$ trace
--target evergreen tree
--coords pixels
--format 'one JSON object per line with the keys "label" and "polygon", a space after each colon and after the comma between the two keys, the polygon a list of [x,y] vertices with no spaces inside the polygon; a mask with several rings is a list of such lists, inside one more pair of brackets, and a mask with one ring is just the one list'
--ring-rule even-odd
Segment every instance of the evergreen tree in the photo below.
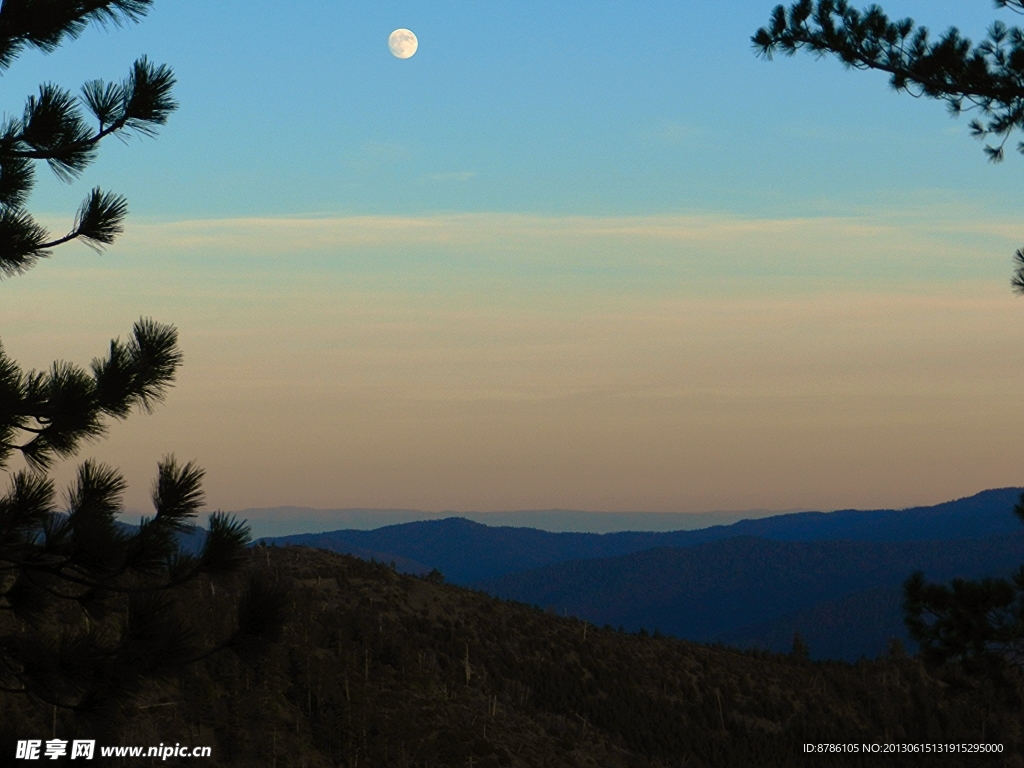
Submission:
{"label": "evergreen tree", "polygon": [[[153,495],[155,515],[134,528],[117,523],[125,483],[119,472],[91,461],[82,464],[61,510],[49,472],[56,460],[73,456],[84,441],[102,436],[110,419],[124,419],[137,407],[147,412],[164,397],[182,360],[174,327],[141,318],[126,341],[111,340],[107,356],[93,360],[89,368],[58,361],[47,371],[24,370],[0,348],[0,470],[9,476],[9,489],[0,499],[0,690],[89,715],[105,713],[146,684],[225,647],[247,654],[274,637],[282,622],[283,597],[261,581],[254,581],[240,601],[236,629],[221,640],[203,645],[196,630],[175,611],[176,596],[187,583],[238,570],[248,558],[249,527],[224,513],[213,513],[201,552],[188,555],[178,543],[203,502],[202,469],[167,458],[160,463]],[[45,161],[60,180],[70,183],[95,157],[100,142],[108,136],[153,135],[176,107],[171,92],[175,81],[171,68],[140,58],[122,83],[89,81],[78,97],[49,82],[27,99],[23,112],[0,122],[0,279],[21,274],[60,245],[77,239],[99,250],[121,232],[128,205],[123,197],[97,188],[88,193],[66,235],[53,237],[25,210],[38,161]],[[94,23],[116,25],[140,19],[152,0],[5,0],[0,7],[0,73],[28,46],[50,52]],[[11,461],[21,456],[26,468],[12,472]]]}
{"label": "evergreen tree", "polygon": [[[1024,30],[994,20],[984,41],[975,45],[953,26],[934,41],[928,29],[908,18],[892,21],[877,4],[859,12],[845,0],[798,0],[787,9],[782,4],[773,9],[769,25],[758,30],[751,39],[757,52],[769,60],[776,51],[791,55],[802,49],[820,57],[833,55],[848,67],[889,73],[891,86],[896,90],[944,101],[953,116],[969,110],[978,113],[968,126],[975,138],[994,140],[983,147],[991,162],[1002,162],[1006,143],[1014,131],[1024,129]],[[1016,291],[1024,294],[1024,248],[1014,254],[1015,270],[1011,283]],[[996,6],[1024,14],[1024,0],[994,0]],[[1017,150],[1024,154],[1024,141],[1017,143]]]}
{"label": "evergreen tree", "polygon": [[[927,584],[919,571],[905,583],[905,599],[906,623],[911,635],[921,646],[921,657],[933,665],[955,664],[970,675],[988,677],[1005,683],[1007,673],[1024,672],[1024,565],[1011,579],[987,578],[980,580],[955,579],[950,585]],[[1024,494],[1013,511],[1024,523]]]}
{"label": "evergreen tree", "polygon": [[[953,115],[972,110],[979,115],[969,123],[972,134],[979,139],[994,139],[983,148],[991,161],[1001,162],[1011,133],[1024,129],[1024,31],[997,20],[989,28],[986,39],[976,46],[953,26],[937,39],[911,19],[892,21],[878,5],[859,12],[845,0],[797,0],[788,9],[780,5],[773,10],[769,24],[751,37],[756,51],[769,60],[777,50],[789,55],[804,49],[819,57],[833,55],[848,67],[887,72],[893,89],[944,101]],[[921,657],[934,664],[955,663],[971,673],[1003,677],[1006,672],[1024,668],[1024,566],[1013,579],[955,580],[948,586],[927,583],[919,572],[905,583],[906,622],[912,636],[921,646]],[[1016,291],[1024,294],[1024,248],[1015,253],[1016,270],[1011,283]],[[1024,14],[1024,0],[995,0],[995,6]],[[1024,523],[1024,495],[1014,511]],[[1018,150],[1024,154],[1024,142],[1017,143]]]}

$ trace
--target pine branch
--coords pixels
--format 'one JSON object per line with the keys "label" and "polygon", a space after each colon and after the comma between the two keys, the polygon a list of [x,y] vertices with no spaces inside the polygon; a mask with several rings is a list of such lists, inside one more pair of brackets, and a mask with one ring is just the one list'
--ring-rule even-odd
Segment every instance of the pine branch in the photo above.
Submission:
{"label": "pine branch", "polygon": [[[1018,249],[1014,255],[1015,268],[1013,276],[1011,279],[1011,285],[1014,291],[1020,294],[1024,295],[1024,249]],[[1024,515],[1021,520],[1024,521]]]}
{"label": "pine branch", "polygon": [[[985,146],[986,153],[993,162],[1001,161],[1006,138],[1013,130],[1024,128],[1024,30],[995,21],[989,30],[986,40],[976,46],[953,27],[933,42],[927,28],[916,26],[912,19],[890,20],[877,5],[859,12],[845,0],[798,0],[787,9],[780,5],[773,10],[769,25],[758,30],[751,39],[757,53],[768,60],[778,51],[790,56],[803,49],[818,56],[835,55],[845,66],[887,72],[894,89],[945,101],[954,115],[966,109],[977,110],[983,118],[972,122],[972,131],[977,138],[1003,137],[998,146]],[[1006,0],[1001,4],[1018,11],[1024,10],[1021,0]]]}
{"label": "pine branch", "polygon": [[237,571],[250,559],[248,549],[251,539],[249,526],[244,522],[222,512],[216,512],[210,516],[208,534],[197,567],[201,572],[209,574],[222,574]]}
{"label": "pine branch", "polygon": [[995,6],[998,8],[1008,8],[1017,13],[1024,13],[1024,0],[995,0]]}
{"label": "pine branch", "polygon": [[[155,65],[144,56],[136,61],[123,85],[106,84],[101,81],[90,81],[83,86],[83,95],[79,101],[68,92],[52,84],[41,85],[39,97],[29,97],[21,121],[9,121],[1,135],[5,143],[0,143],[0,156],[22,159],[45,160],[62,180],[68,181],[76,177],[95,157],[97,145],[108,136],[130,130],[149,136],[155,135],[157,126],[164,125],[170,115],[178,106],[171,94],[176,81],[172,71],[167,65]],[[99,129],[92,132],[82,118],[78,103],[84,103],[99,121]]]}
{"label": "pine branch", "polygon": [[[82,440],[94,438],[105,433],[104,415],[123,420],[135,406],[148,411],[164,397],[182,361],[175,328],[144,318],[135,323],[132,336],[126,343],[112,340],[109,358],[93,360],[91,373],[69,363],[55,363],[50,371],[22,373],[0,353],[0,416],[5,416],[0,423],[0,469],[14,449],[18,449],[34,469],[46,469],[55,458],[73,455]],[[35,435],[24,444],[18,444],[15,439],[21,431]]]}
{"label": "pine branch", "polygon": [[[76,239],[97,250],[113,242],[123,231],[123,223],[127,213],[127,203],[124,197],[94,189],[80,207],[71,230],[65,236],[51,240],[47,232],[22,208],[34,183],[33,161],[44,160],[61,180],[69,182],[82,173],[96,155],[99,143],[107,136],[129,132],[152,136],[178,106],[171,95],[175,81],[172,70],[165,65],[155,65],[143,57],[135,62],[127,78],[120,85],[91,81],[84,85],[80,100],[52,83],[40,86],[39,95],[28,98],[21,118],[8,120],[0,125],[0,278],[20,274],[51,253],[50,249]],[[0,6],[0,61],[1,65],[4,15],[20,4],[7,2]],[[98,121],[98,129],[94,131],[87,126],[78,107],[83,103]]]}
{"label": "pine branch", "polygon": [[53,512],[54,489],[52,480],[42,475],[21,471],[12,476],[10,489],[0,500],[0,541],[5,546],[19,546],[31,541],[34,533],[43,525]]}
{"label": "pine branch", "polygon": [[159,463],[158,477],[153,491],[152,498],[156,513],[155,521],[167,526],[171,530],[178,532],[185,530],[189,520],[195,517],[197,511],[204,503],[204,496],[201,486],[204,471],[190,461],[180,468],[173,456],[168,456]]}
{"label": "pine branch", "polygon": [[76,216],[74,228],[66,235],[56,240],[44,243],[39,246],[40,250],[47,250],[75,239],[80,239],[96,251],[100,251],[103,245],[112,243],[123,231],[123,222],[127,215],[127,200],[122,196],[109,192],[105,193],[97,186],[81,205]]}
{"label": "pine branch", "polygon": [[64,181],[69,181],[78,176],[95,157],[96,148],[99,138],[94,136],[84,121],[78,108],[78,101],[67,91],[53,84],[45,84],[40,87],[39,97],[29,97],[26,104],[16,147],[8,151],[10,157],[46,160],[56,175]]}
{"label": "pine branch", "polygon": [[45,4],[45,12],[35,0],[5,0],[0,7],[0,70],[7,69],[25,46],[33,47],[48,53],[56,49],[64,40],[77,38],[90,23],[119,25],[128,22],[138,21],[148,10],[153,0],[51,0]]}
{"label": "pine branch", "polygon": [[7,125],[0,129],[0,206],[7,208],[21,208],[27,200],[32,188],[34,180],[34,164],[27,158],[10,157],[9,150],[14,142],[7,134]]}
{"label": "pine branch", "polygon": [[48,233],[26,211],[3,207],[0,211],[0,276],[11,276],[23,273],[33,266],[39,259],[48,256],[49,252],[44,247]]}

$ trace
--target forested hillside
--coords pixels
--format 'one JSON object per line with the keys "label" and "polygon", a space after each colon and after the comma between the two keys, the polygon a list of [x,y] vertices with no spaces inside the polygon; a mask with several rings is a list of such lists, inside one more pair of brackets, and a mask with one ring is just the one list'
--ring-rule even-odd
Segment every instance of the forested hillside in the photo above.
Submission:
{"label": "forested hillside", "polygon": [[[780,766],[1021,765],[1020,701],[1007,692],[940,679],[897,651],[888,658],[854,664],[811,662],[797,656],[742,652],[666,638],[622,633],[425,578],[398,574],[387,566],[305,548],[254,548],[252,565],[291,589],[291,613],[282,642],[249,664],[222,653],[191,669],[183,680],[152,687],[142,698],[134,715],[112,718],[103,725],[75,723],[68,715],[0,693],[1,755],[13,754],[12,739],[86,736],[120,744],[181,743],[213,745],[212,766],[521,766],[731,766]],[[917,760],[909,758],[801,758],[804,742],[977,742],[1003,743],[1003,756]],[[203,582],[187,600],[210,633],[224,630],[220,603],[230,601],[235,588],[227,580],[214,590]]]}

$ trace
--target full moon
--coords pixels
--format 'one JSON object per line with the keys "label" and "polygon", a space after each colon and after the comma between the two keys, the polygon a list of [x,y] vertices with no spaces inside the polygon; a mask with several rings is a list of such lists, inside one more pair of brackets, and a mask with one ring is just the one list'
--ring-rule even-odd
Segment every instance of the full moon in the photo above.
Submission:
{"label": "full moon", "polygon": [[388,46],[392,54],[399,59],[408,59],[416,53],[418,46],[418,40],[414,33],[407,29],[402,28],[394,30],[389,36],[388,41]]}

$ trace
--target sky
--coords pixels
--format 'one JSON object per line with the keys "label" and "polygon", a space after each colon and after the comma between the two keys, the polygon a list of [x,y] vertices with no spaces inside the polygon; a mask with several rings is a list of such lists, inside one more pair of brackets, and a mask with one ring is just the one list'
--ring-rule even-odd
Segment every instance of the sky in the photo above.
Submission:
{"label": "sky", "polygon": [[[965,127],[939,103],[892,92],[884,76],[803,55],[766,61],[754,55],[749,37],[769,19],[772,3],[595,2],[587,4],[299,0],[293,3],[158,1],[139,25],[91,29],[50,55],[27,50],[4,74],[4,111],[15,114],[43,80],[77,90],[87,79],[121,79],[141,54],[175,69],[180,107],[156,138],[109,139],[82,178],[67,186],[42,169],[29,208],[58,233],[68,227],[78,203],[94,184],[127,195],[132,210],[124,236],[99,256],[80,244],[66,246],[28,273],[0,283],[0,341],[26,367],[44,368],[57,358],[86,364],[142,315],[176,325],[186,360],[175,387],[154,415],[134,415],[57,469],[63,479],[87,456],[121,467],[130,482],[126,505],[145,511],[156,462],[169,452],[205,467],[209,506],[228,510],[280,506],[481,511],[544,509],[687,512],[898,507],[935,503],[994,487],[1022,485],[1024,302],[1009,290],[1013,251],[1024,243],[1020,188],[1024,156],[991,165]],[[977,40],[994,18],[1018,19],[983,2],[899,0],[884,7],[940,31],[953,24]],[[389,55],[387,36],[402,26],[419,36],[419,50],[407,61]]]}

